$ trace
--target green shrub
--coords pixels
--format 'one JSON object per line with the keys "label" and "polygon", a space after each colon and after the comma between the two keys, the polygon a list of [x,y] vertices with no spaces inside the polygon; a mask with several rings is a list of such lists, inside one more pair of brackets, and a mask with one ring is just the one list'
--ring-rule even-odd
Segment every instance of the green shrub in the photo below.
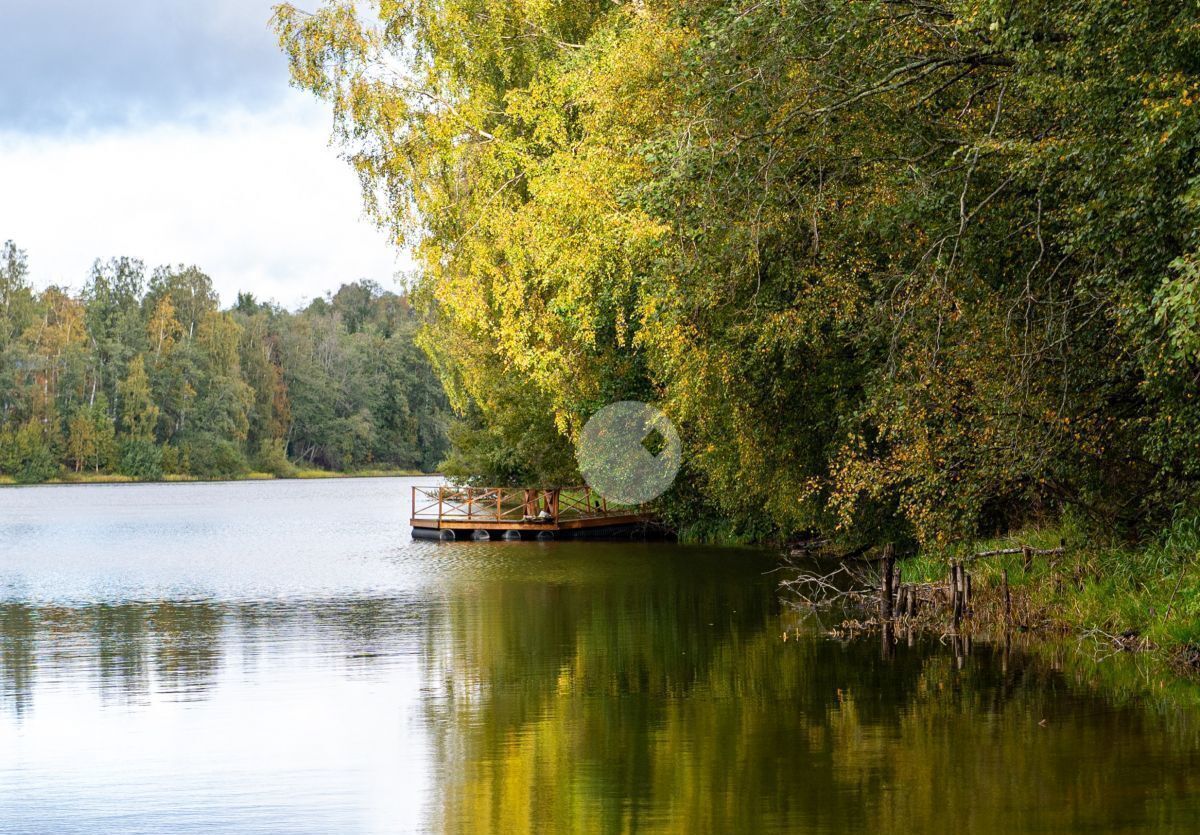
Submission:
{"label": "green shrub", "polygon": [[46,440],[43,427],[35,421],[31,420],[15,430],[9,429],[0,434],[0,472],[10,473],[18,483],[28,484],[44,482],[58,474],[59,468],[53,449]]}
{"label": "green shrub", "polygon": [[163,472],[163,458],[162,451],[151,439],[128,439],[121,444],[120,472],[138,480],[151,481],[161,479]]}
{"label": "green shrub", "polygon": [[28,484],[45,482],[59,473],[59,468],[53,454],[47,446],[41,446],[31,451],[30,455],[22,462],[22,466],[16,474],[16,480],[20,483]]}
{"label": "green shrub", "polygon": [[262,439],[255,460],[255,466],[258,471],[273,474],[278,477],[285,478],[294,477],[296,473],[296,468],[288,458],[286,452],[286,442],[282,439]]}
{"label": "green shrub", "polygon": [[249,468],[244,455],[238,445],[231,441],[214,436],[205,436],[193,440],[189,446],[190,470],[191,474],[199,477],[212,479],[233,478],[248,472]]}
{"label": "green shrub", "polygon": [[162,447],[162,468],[164,473],[174,475],[180,474],[179,466],[180,462],[180,454],[177,447],[167,445]]}

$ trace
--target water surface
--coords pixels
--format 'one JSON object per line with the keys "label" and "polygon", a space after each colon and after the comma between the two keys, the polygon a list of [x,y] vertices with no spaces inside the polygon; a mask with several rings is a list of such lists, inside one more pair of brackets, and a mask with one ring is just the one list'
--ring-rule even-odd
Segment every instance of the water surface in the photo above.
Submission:
{"label": "water surface", "polygon": [[978,645],[965,660],[937,642],[903,646],[887,661],[873,642],[841,644],[802,630],[779,602],[770,554],[656,544],[412,542],[406,526],[409,479],[42,487],[0,490],[0,832],[271,833],[407,832],[656,832],[1195,831],[1200,820],[1200,725],[1188,709],[1092,684],[1055,654],[1031,657]]}

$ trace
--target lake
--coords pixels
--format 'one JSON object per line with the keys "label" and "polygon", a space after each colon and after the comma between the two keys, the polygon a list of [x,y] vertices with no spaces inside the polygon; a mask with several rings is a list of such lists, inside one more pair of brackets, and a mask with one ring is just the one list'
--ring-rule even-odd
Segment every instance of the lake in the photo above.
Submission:
{"label": "lake", "polygon": [[885,660],[876,642],[834,642],[780,604],[776,561],[769,552],[632,543],[435,543],[411,541],[407,524],[410,478],[205,484],[51,486],[0,490],[0,833],[738,832],[1195,831],[1200,820],[1200,725],[1194,711],[1152,694],[1168,685],[1140,679],[1136,667],[1112,682],[1065,650],[1024,654],[978,643],[965,658],[935,640],[904,644]]}

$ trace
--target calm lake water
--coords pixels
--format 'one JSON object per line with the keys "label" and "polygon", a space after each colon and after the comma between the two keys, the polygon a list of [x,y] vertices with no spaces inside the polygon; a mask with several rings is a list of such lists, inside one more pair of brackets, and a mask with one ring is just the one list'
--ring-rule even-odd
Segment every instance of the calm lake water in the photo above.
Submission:
{"label": "calm lake water", "polygon": [[963,662],[937,642],[902,647],[886,662],[873,642],[844,644],[796,631],[798,620],[779,605],[772,559],[755,551],[698,549],[664,544],[413,543],[406,525],[409,478],[306,482],[38,487],[0,490],[0,833],[679,832],[997,832],[1196,831],[1200,818],[1200,724],[1192,712],[1126,687],[1094,688],[1083,672],[1049,653],[1036,658],[977,646]]}

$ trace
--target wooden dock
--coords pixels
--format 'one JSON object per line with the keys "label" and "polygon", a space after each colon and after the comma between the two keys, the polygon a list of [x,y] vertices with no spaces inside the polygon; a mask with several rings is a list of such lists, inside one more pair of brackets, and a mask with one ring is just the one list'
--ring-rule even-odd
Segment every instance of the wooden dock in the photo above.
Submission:
{"label": "wooden dock", "polygon": [[427,487],[412,486],[412,513],[410,521],[414,538],[445,540],[534,539],[634,537],[654,528],[654,518],[641,507],[610,507],[604,498],[587,487],[540,489],[529,488],[465,487],[440,485]]}

